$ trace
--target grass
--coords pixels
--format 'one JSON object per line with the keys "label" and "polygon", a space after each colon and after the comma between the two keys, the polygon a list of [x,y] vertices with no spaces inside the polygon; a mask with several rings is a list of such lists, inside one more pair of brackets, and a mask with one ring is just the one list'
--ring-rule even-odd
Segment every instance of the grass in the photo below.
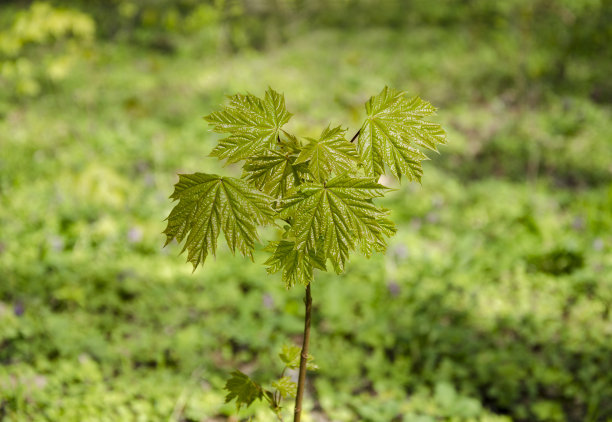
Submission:
{"label": "grass", "polygon": [[[200,117],[216,108],[226,94],[249,91],[260,95],[268,85],[286,94],[288,109],[296,114],[291,127],[305,135],[315,135],[330,121],[356,131],[363,116],[363,102],[386,84],[420,95],[440,107],[439,119],[449,130],[449,146],[425,166],[423,186],[403,184],[385,203],[400,228],[386,256],[353,260],[342,278],[322,273],[313,286],[315,310],[312,351],[321,370],[310,378],[306,420],[332,421],[603,421],[612,420],[611,354],[612,258],[611,109],[577,95],[560,95],[536,84],[525,91],[507,82],[516,74],[515,46],[465,32],[453,33],[438,29],[353,31],[317,31],[266,53],[244,51],[232,56],[204,51],[195,43],[172,55],[101,41],[62,83],[46,87],[41,98],[3,101],[0,134],[0,268],[0,417],[9,421],[230,420],[236,409],[223,403],[222,385],[235,366],[265,383],[280,369],[276,355],[283,344],[296,341],[302,327],[301,289],[288,291],[262,268],[224,252],[193,274],[174,245],[162,250],[164,219],[172,206],[167,198],[179,172],[236,172],[207,157],[216,139]],[[240,413],[266,421],[264,405]]]}

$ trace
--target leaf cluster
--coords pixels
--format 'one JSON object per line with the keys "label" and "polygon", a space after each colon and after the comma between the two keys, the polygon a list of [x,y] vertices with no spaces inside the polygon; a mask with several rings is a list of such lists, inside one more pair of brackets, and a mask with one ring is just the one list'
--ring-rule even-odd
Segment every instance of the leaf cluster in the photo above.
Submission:
{"label": "leaf cluster", "polygon": [[241,179],[202,173],[180,175],[171,199],[178,201],[167,219],[166,244],[174,240],[184,243],[183,251],[187,250],[187,258],[195,268],[216,252],[218,237],[222,231],[230,250],[252,258],[258,225],[274,225],[282,229],[281,239],[269,242],[265,250],[271,254],[266,262],[268,273],[280,272],[286,285],[307,284],[313,279],[315,269],[326,271],[328,262],[338,274],[344,271],[350,253],[359,250],[367,256],[386,249],[387,239],[395,233],[395,226],[388,217],[389,211],[376,205],[374,199],[383,196],[389,189],[377,182],[387,166],[400,181],[403,175],[409,180],[420,181],[422,174],[421,162],[427,158],[421,149],[436,150],[437,145],[446,142],[446,136],[440,125],[423,120],[435,112],[431,104],[417,97],[407,98],[404,93],[385,87],[380,94],[370,98],[365,105],[367,117],[356,135],[349,142],[346,129],[329,125],[318,137],[300,139],[283,128],[293,115],[286,109],[284,96],[271,89],[267,90],[263,99],[250,94],[230,96],[228,106],[205,117],[216,132],[227,134],[210,154],[229,163],[243,162],[243,173]]}
{"label": "leaf cluster", "polygon": [[[230,379],[228,379],[224,388],[227,392],[225,399],[226,404],[235,400],[238,411],[242,406],[249,407],[255,400],[266,400],[271,409],[276,413],[278,420],[282,420],[281,412],[282,408],[281,404],[283,399],[292,398],[296,397],[297,385],[290,377],[285,375],[286,371],[290,369],[296,370],[299,366],[300,360],[301,348],[294,345],[284,345],[279,357],[284,364],[284,367],[280,376],[277,380],[271,383],[271,389],[267,389],[239,370],[232,372]],[[314,362],[313,356],[309,354],[307,358],[307,368],[314,371],[319,368]]]}

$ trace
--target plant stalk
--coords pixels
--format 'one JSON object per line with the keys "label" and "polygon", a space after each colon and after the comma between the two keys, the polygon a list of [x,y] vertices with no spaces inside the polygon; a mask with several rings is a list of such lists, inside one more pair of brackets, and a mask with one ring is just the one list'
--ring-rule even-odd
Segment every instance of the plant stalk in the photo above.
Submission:
{"label": "plant stalk", "polygon": [[310,283],[306,287],[305,300],[304,298],[305,306],[305,319],[302,350],[301,352],[297,390],[294,414],[294,422],[300,422],[301,418],[302,402],[305,385],[306,374],[308,354],[309,339],[310,335],[311,313],[312,305],[311,288]]}

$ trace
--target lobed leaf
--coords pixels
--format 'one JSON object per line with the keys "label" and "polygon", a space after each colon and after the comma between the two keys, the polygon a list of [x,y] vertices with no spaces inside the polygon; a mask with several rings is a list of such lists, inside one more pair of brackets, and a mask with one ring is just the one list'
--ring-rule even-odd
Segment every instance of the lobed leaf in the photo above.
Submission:
{"label": "lobed leaf", "polygon": [[287,367],[291,369],[295,369],[299,367],[299,363],[301,348],[295,345],[283,345],[283,346],[279,355],[280,359],[284,362]]}
{"label": "lobed leaf", "polygon": [[292,189],[286,200],[282,204],[280,216],[295,219],[287,234],[295,237],[295,249],[307,253],[317,253],[317,245],[322,248],[325,259],[330,258],[337,273],[342,272],[350,250],[354,250],[357,244],[367,256],[374,250],[384,250],[386,246],[386,238],[395,232],[392,222],[386,218],[387,211],[378,207],[372,202],[373,198],[382,196],[387,188],[377,183],[374,179],[353,177],[341,175],[325,183],[306,183]]}
{"label": "lobed leaf", "polygon": [[418,97],[406,98],[403,92],[385,87],[379,95],[371,97],[366,104],[366,111],[368,116],[360,131],[358,139],[358,152],[367,176],[377,177],[383,174],[385,164],[389,167],[392,173],[399,179],[404,175],[410,180],[420,181],[422,176],[422,161],[427,159],[426,155],[416,147],[421,147],[432,150],[437,151],[437,145],[446,143],[446,134],[440,125],[422,119],[435,113],[435,108],[428,102],[423,100]]}
{"label": "lobed leaf", "polygon": [[313,271],[315,268],[326,271],[325,257],[321,255],[322,248],[318,253],[310,253],[296,250],[294,241],[280,240],[282,241],[270,242],[266,250],[272,253],[270,257],[265,263],[268,273],[274,273],[282,270],[282,279],[288,288],[296,284],[302,284],[306,285],[312,281],[313,277]]}
{"label": "lobed leaf", "polygon": [[221,159],[226,159],[231,163],[256,155],[260,155],[277,143],[282,126],[287,123],[292,115],[286,110],[284,96],[269,88],[266,92],[263,100],[250,94],[244,95],[239,94],[229,98],[229,104],[221,111],[212,113],[204,118],[213,125],[216,132],[229,133],[230,136],[219,141],[219,145],[210,154]]}
{"label": "lobed leaf", "polygon": [[231,374],[231,378],[226,383],[224,389],[228,391],[228,392],[225,398],[225,404],[235,399],[238,411],[243,404],[248,407],[257,399],[261,400],[263,397],[263,390],[261,386],[253,381],[245,374],[238,370],[236,370]]}
{"label": "lobed leaf", "polygon": [[310,142],[304,146],[297,159],[296,164],[308,162],[308,169],[313,178],[318,181],[327,180],[332,172],[337,175],[345,173],[355,169],[358,159],[357,151],[354,144],[347,141],[344,137],[346,130],[336,127],[332,129],[328,126],[322,133],[318,139],[307,138]]}
{"label": "lobed leaf", "polygon": [[[291,369],[295,369],[299,368],[300,361],[301,349],[299,346],[291,345],[284,345],[279,356],[284,363],[286,367]],[[308,354],[307,361],[307,370],[318,370],[318,366],[314,362],[314,357],[310,354]]]}
{"label": "lobed leaf", "polygon": [[291,378],[287,376],[281,378],[277,381],[272,383],[272,387],[274,387],[280,394],[284,398],[295,397],[297,393],[297,384],[291,380]]}
{"label": "lobed leaf", "polygon": [[257,239],[256,224],[272,223],[275,213],[271,206],[272,198],[254,189],[242,180],[210,174],[196,173],[179,175],[179,181],[171,198],[179,201],[167,218],[168,223],[164,233],[167,237],[166,245],[175,238],[180,243],[185,241],[182,251],[188,250],[188,259],[195,268],[206,260],[209,253],[215,254],[219,235],[222,230],[227,243],[233,254],[237,250],[246,256],[252,257],[254,243]]}
{"label": "lobed leaf", "polygon": [[263,155],[260,155],[247,159],[246,163],[243,168],[245,178],[256,187],[275,198],[283,198],[292,187],[300,182],[300,173],[304,173],[304,166],[295,163],[296,157],[276,151],[269,151]]}

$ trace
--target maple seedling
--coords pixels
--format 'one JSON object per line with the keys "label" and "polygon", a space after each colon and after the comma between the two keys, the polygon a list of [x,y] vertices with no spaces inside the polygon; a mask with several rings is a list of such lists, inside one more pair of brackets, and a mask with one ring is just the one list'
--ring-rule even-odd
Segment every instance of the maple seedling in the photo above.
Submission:
{"label": "maple seedling", "polygon": [[282,398],[295,397],[294,422],[300,422],[306,371],[311,359],[308,353],[312,301],[311,288],[315,270],[327,271],[328,262],[337,274],[343,273],[350,253],[358,249],[366,256],[386,250],[387,239],[396,232],[394,224],[388,217],[389,211],[376,205],[373,200],[384,195],[390,189],[377,182],[387,167],[398,180],[421,181],[422,161],[428,159],[421,149],[437,150],[437,145],[446,143],[446,134],[440,125],[423,119],[435,113],[435,107],[418,97],[407,97],[404,92],[385,87],[379,94],[370,98],[365,105],[367,117],[358,132],[348,141],[344,128],[327,126],[318,138],[298,138],[282,128],[293,115],[286,110],[284,96],[268,88],[263,99],[250,95],[232,95],[226,108],[205,117],[216,132],[228,133],[210,154],[229,163],[244,162],[242,178],[236,178],[203,173],[181,174],[170,199],[179,200],[167,218],[166,245],[173,240],[184,243],[183,249],[194,268],[204,263],[208,255],[216,253],[218,237],[222,231],[231,251],[253,258],[258,225],[275,225],[281,229],[280,240],[271,240],[264,249],[270,254],[265,264],[269,273],[279,272],[287,288],[297,285],[305,286],[305,322],[302,348],[295,346],[284,349],[280,356],[286,368],[299,369],[297,384],[283,374],[272,386],[274,391],[265,389],[240,371],[234,372],[226,385],[228,402],[235,399],[238,409],[243,404],[248,406],[256,399],[265,399],[281,421],[280,404]]}

